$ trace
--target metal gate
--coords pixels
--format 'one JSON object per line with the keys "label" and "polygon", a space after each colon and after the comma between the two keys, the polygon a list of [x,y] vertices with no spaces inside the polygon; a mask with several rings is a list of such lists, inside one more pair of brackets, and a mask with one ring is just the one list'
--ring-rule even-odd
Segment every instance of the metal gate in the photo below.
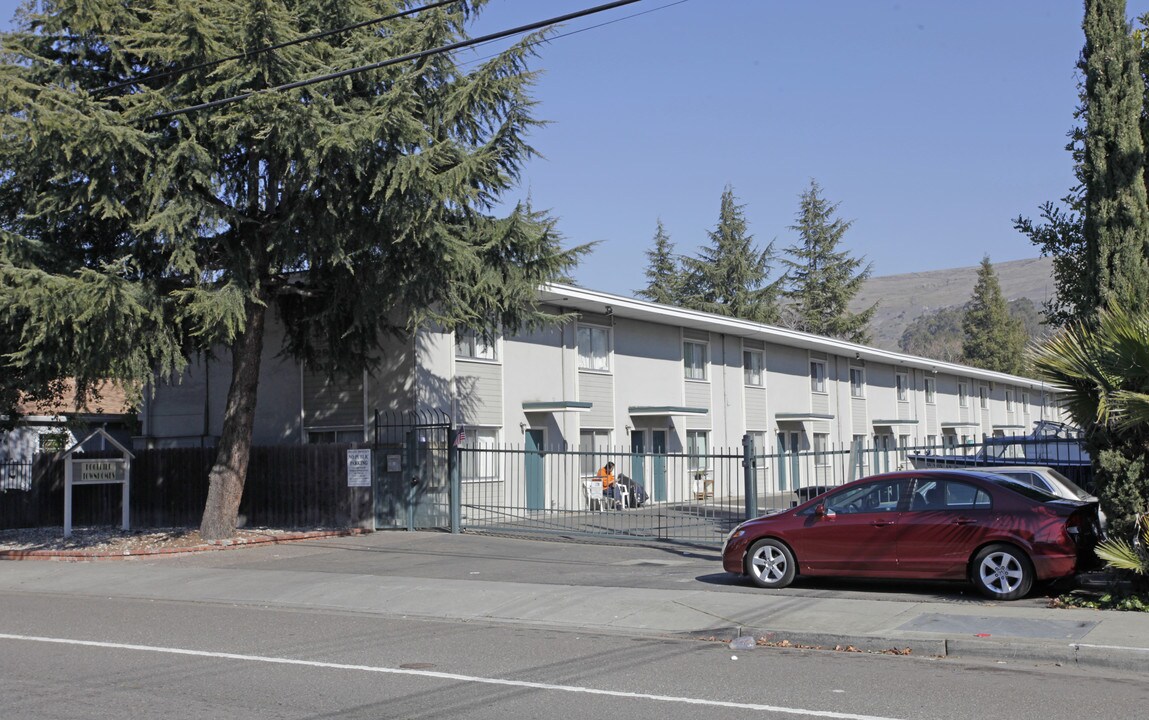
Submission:
{"label": "metal gate", "polygon": [[374,513],[376,529],[414,529],[451,528],[450,496],[451,492],[451,474],[453,467],[452,428],[449,416],[437,409],[407,413],[377,412],[375,419],[375,463]]}

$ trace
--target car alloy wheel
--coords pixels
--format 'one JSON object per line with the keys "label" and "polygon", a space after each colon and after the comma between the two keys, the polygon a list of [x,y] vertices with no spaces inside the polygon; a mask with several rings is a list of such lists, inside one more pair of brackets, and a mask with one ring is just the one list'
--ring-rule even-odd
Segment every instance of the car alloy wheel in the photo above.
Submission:
{"label": "car alloy wheel", "polygon": [[982,594],[993,599],[1002,600],[1011,600],[1020,598],[1026,595],[1032,587],[1034,572],[1028,558],[1015,548],[1002,544],[988,546],[981,550],[974,559],[973,567],[974,583]]}
{"label": "car alloy wheel", "polygon": [[756,585],[766,588],[784,588],[791,584],[796,574],[795,560],[789,548],[783,543],[777,540],[768,538],[759,541],[752,546],[746,557],[746,571]]}

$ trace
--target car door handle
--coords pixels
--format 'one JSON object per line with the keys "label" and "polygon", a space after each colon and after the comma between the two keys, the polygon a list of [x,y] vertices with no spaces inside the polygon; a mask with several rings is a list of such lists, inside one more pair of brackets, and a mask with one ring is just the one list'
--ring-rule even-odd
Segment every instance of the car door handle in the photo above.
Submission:
{"label": "car door handle", "polygon": [[971,525],[977,523],[977,519],[967,518],[958,518],[953,521],[953,524],[958,525]]}
{"label": "car door handle", "polygon": [[891,521],[885,520],[876,520],[872,522],[872,526],[878,527],[882,527],[889,526],[895,524]]}

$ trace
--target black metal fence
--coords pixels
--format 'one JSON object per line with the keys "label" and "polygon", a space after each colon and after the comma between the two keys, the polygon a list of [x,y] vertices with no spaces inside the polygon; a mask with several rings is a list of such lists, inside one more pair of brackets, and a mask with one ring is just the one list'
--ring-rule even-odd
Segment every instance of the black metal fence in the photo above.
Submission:
{"label": "black metal fence", "polygon": [[[702,454],[638,453],[622,448],[590,452],[568,449],[462,444],[448,424],[407,426],[397,422],[392,437],[382,432],[375,447],[374,487],[347,487],[347,445],[256,447],[252,451],[239,520],[241,527],[303,527],[438,528],[460,531],[647,539],[706,544],[720,543],[726,532],[745,519],[796,504],[827,489],[861,477],[910,467],[975,467],[1008,464],[1052,465],[1087,490],[1093,489],[1088,459],[1078,455],[1031,457],[1023,450],[1007,450],[993,439],[970,445],[911,445],[879,437],[845,446],[820,446],[813,450],[768,452],[749,444]],[[197,527],[206,501],[208,472],[215,455],[209,448],[139,450],[131,464],[130,518],[133,527]],[[63,525],[63,462],[44,454],[30,463],[0,463],[0,529]],[[121,498],[119,485],[75,486],[73,525],[119,524]],[[627,492],[616,497],[604,492],[595,474],[608,461],[615,462],[615,474]]]}
{"label": "black metal fence", "polygon": [[[346,451],[353,445],[310,445],[298,446],[253,447],[239,515],[240,527],[347,527],[371,524],[370,488],[348,488],[346,477]],[[198,527],[206,502],[209,472],[216,453],[210,447],[139,450],[131,462],[130,519],[133,528]],[[64,505],[64,462],[52,454],[42,454],[29,463],[0,463],[0,478],[9,479],[0,488],[0,529],[62,526]],[[75,485],[73,489],[73,525],[78,526],[118,525],[121,514],[121,487],[117,485]],[[86,460],[97,456],[92,453],[84,453]]]}

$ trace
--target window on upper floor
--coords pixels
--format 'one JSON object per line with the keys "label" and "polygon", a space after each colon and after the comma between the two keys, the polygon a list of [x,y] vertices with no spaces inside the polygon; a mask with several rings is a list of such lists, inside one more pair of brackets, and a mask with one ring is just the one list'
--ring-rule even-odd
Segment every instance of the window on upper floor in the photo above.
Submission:
{"label": "window on upper floor", "polygon": [[579,325],[577,329],[578,356],[579,368],[583,369],[606,372],[610,370],[611,340],[611,332],[609,328],[586,325]]}
{"label": "window on upper floor", "polygon": [[1004,395],[1006,409],[1009,413],[1014,411],[1014,407],[1013,390],[1005,390]]}
{"label": "window on upper floor", "polygon": [[897,372],[895,377],[897,400],[901,402],[905,402],[908,401],[908,391],[909,377],[907,373]]}
{"label": "window on upper floor", "polygon": [[849,368],[850,386],[850,392],[852,397],[859,398],[865,397],[865,373],[864,368],[856,367]]}
{"label": "window on upper floor", "polygon": [[925,400],[927,404],[936,404],[936,379],[932,377],[925,377]]}
{"label": "window on upper floor", "polygon": [[491,360],[497,360],[495,339],[482,332],[469,329],[460,329],[455,332],[455,354],[457,358]]}
{"label": "window on upper floor", "polygon": [[1030,409],[1030,395],[1026,392],[1022,392],[1020,401],[1022,413],[1029,413]]}
{"label": "window on upper floor", "polygon": [[988,401],[989,396],[988,392],[988,388],[985,386],[979,386],[979,403],[981,409],[988,409],[989,404]]}
{"label": "window on upper floor", "polygon": [[959,407],[963,408],[968,407],[968,399],[969,393],[968,384],[964,382],[960,382],[958,385],[958,395]]}
{"label": "window on upper floor", "polygon": [[707,380],[708,344],[701,342],[686,340],[683,345],[684,378],[691,380]]}
{"label": "window on upper floor", "polygon": [[817,360],[810,361],[810,369],[811,391],[817,393],[826,393],[826,366],[825,362]]}
{"label": "window on upper floor", "polygon": [[744,350],[743,354],[744,374],[744,381],[745,385],[750,386],[760,387],[764,385],[764,353],[760,350]]}

